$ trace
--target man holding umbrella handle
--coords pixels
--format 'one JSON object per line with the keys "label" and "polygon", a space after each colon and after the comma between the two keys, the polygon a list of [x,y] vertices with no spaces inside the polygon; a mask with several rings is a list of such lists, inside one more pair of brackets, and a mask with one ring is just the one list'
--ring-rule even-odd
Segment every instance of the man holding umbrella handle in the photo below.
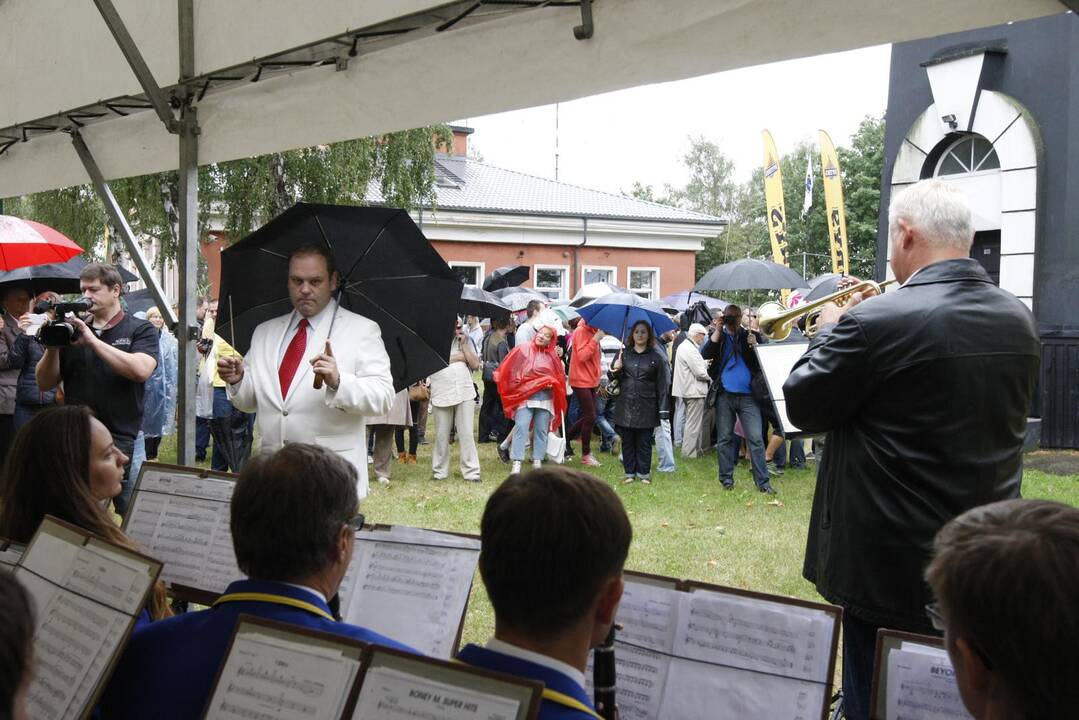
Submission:
{"label": "man holding umbrella handle", "polygon": [[[333,298],[340,282],[329,250],[321,244],[304,244],[289,253],[287,289],[294,312],[262,322],[255,330],[246,358],[226,357],[218,359],[218,372],[227,385],[228,396],[233,405],[244,412],[256,412],[264,449],[277,449],[287,443],[300,442],[318,444],[338,452],[358,469],[358,492],[362,499],[367,493],[366,440],[365,418],[386,415],[393,404],[394,392],[389,360],[377,322],[342,308]],[[331,346],[331,336],[338,341],[336,350]],[[326,387],[320,389],[316,379],[321,378]],[[304,377],[310,368],[315,379]]]}

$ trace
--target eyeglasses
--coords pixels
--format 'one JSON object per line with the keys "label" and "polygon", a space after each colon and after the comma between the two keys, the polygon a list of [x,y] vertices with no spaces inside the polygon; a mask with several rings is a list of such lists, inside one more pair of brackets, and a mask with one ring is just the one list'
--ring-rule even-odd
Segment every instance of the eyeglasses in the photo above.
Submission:
{"label": "eyeglasses", "polygon": [[[940,606],[938,602],[933,602],[925,605],[925,611],[934,629],[942,633],[947,632],[947,624],[941,612]],[[964,638],[969,645],[980,658],[987,669],[992,670],[994,666],[985,652],[968,638]]]}
{"label": "eyeglasses", "polygon": [[361,531],[365,522],[365,517],[362,513],[358,513],[353,517],[345,522],[345,525],[351,528],[355,532]]}

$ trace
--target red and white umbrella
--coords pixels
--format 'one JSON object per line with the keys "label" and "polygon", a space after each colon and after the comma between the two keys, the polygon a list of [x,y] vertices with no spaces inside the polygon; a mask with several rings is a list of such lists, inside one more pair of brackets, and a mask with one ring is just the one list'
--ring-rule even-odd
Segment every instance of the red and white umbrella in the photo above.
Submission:
{"label": "red and white umbrella", "polygon": [[82,252],[81,248],[63,234],[48,226],[32,221],[10,216],[0,215],[0,270],[7,271],[22,267],[64,262]]}

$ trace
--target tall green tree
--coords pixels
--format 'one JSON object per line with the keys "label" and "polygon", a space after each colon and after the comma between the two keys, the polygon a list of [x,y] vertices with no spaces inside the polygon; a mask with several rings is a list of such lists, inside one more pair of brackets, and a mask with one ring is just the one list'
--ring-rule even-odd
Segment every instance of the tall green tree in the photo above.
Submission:
{"label": "tall green tree", "polygon": [[[452,137],[449,127],[442,125],[208,165],[199,168],[200,234],[205,231],[211,213],[223,213],[225,234],[232,239],[242,237],[297,201],[364,204],[370,182],[376,182],[384,203],[409,208],[434,201],[434,158],[437,147],[449,147]],[[6,213],[42,222],[60,230],[95,257],[111,260],[114,254],[104,241],[108,224],[104,208],[89,184],[13,198],[5,202]],[[116,180],[109,183],[136,236],[158,241],[162,250],[159,262],[174,257],[178,246],[179,220],[178,173],[172,171]]]}

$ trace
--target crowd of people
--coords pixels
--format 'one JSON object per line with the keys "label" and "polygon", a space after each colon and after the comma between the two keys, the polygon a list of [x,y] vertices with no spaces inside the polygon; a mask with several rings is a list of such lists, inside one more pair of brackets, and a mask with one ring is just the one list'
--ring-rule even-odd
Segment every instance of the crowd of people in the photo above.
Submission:
{"label": "crowd of people", "polygon": [[[458,656],[463,663],[539,680],[547,686],[540,719],[596,717],[582,677],[590,650],[607,636],[618,609],[633,528],[614,488],[585,472],[542,463],[576,456],[584,469],[598,465],[591,438],[598,430],[602,447],[620,448],[624,483],[652,481],[652,447],[658,447],[658,473],[675,467],[674,445],[689,459],[716,448],[719,481],[729,489],[743,440],[757,490],[770,494],[784,440],[752,348],[765,340],[737,305],[657,339],[650,322],[634,322],[620,340],[577,320],[566,323],[537,300],[514,329],[500,320],[484,333],[474,317],[458,324],[445,370],[396,394],[378,325],[337,305],[334,260],[321,246],[303,245],[290,255],[287,287],[294,311],[260,324],[243,359],[212,331],[213,307],[206,308],[201,376],[212,390],[211,418],[248,431],[254,415],[264,452],[241,462],[230,514],[235,556],[247,579],[235,581],[209,610],[172,616],[164,586],[156,586],[101,701],[102,717],[197,717],[238,615],[245,613],[402,648],[399,642],[337,619],[334,598],[350,561],[367,486],[368,423],[378,479],[388,481],[394,441],[401,463],[414,458],[427,412],[435,416],[434,479],[449,478],[451,444],[457,444],[464,480],[481,478],[473,421],[479,392],[471,373],[483,373],[479,442],[497,442],[513,473],[489,497],[481,522],[480,571],[495,614],[495,636],[485,647],[467,645]],[[889,219],[890,261],[902,290],[872,299],[857,293],[845,307],[825,306],[818,331],[783,387],[788,413],[799,428],[826,436],[810,520],[804,574],[825,599],[843,608],[843,709],[850,720],[867,718],[876,633],[882,628],[943,635],[964,703],[976,718],[1074,717],[1079,706],[1075,571],[1079,571],[1079,510],[1047,501],[1020,500],[1023,434],[1039,366],[1038,340],[1030,313],[1018,300],[995,287],[968,251],[973,234],[970,210],[946,183],[916,183],[893,201]],[[110,266],[88,265],[80,279],[91,315],[70,320],[77,334],[70,346],[42,348],[35,364],[24,339],[31,294],[7,291],[0,360],[5,363],[5,431],[11,440],[0,475],[0,536],[25,544],[47,513],[126,547],[135,547],[108,513],[108,503],[125,512],[136,454],[164,427],[144,410],[168,345],[155,323],[123,312],[119,274]],[[20,712],[28,680],[32,608],[15,579],[0,574],[0,715]],[[926,307],[962,314],[962,323],[925,323]],[[63,405],[43,400],[62,385]]]}

